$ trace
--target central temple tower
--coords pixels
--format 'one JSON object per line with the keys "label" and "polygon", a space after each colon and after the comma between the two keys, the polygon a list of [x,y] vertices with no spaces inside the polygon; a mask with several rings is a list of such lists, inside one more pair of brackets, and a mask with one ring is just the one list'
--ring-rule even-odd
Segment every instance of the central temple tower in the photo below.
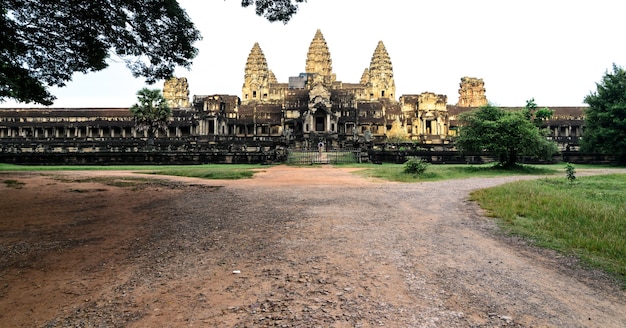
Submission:
{"label": "central temple tower", "polygon": [[332,84],[336,80],[336,76],[332,72],[332,62],[329,49],[320,29],[318,29],[309,47],[307,55],[305,72],[314,76],[315,81],[319,80],[328,85]]}
{"label": "central temple tower", "polygon": [[318,29],[309,47],[307,55],[305,72],[307,73],[309,94],[308,109],[303,113],[304,125],[304,133],[312,132],[319,133],[333,134],[337,132],[337,124],[338,116],[333,110],[333,106],[331,102],[331,93],[330,89],[336,80],[336,76],[332,72],[332,62],[327,44],[320,30]]}

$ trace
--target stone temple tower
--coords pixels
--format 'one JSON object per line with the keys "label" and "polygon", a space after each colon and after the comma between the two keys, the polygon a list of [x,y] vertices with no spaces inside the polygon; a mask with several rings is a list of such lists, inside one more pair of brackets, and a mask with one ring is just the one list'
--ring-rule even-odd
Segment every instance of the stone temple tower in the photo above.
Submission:
{"label": "stone temple tower", "polygon": [[488,103],[485,93],[486,91],[483,80],[478,78],[470,77],[462,77],[461,80],[459,92],[459,99],[456,106],[465,107],[479,107],[487,105]]}
{"label": "stone temple tower", "polygon": [[320,81],[327,85],[331,84],[336,81],[336,76],[332,72],[332,62],[327,44],[320,30],[318,29],[309,47],[307,55],[305,72],[308,74],[315,74],[314,81]]}
{"label": "stone temple tower", "polygon": [[[370,100],[373,100],[385,98],[393,100],[395,99],[395,84],[393,76],[393,69],[390,57],[382,41],[379,41],[372,57],[368,73],[369,77],[368,90]],[[366,73],[364,73],[364,77],[361,79],[365,78]]]}
{"label": "stone temple tower", "polygon": [[163,91],[163,95],[167,102],[170,108],[186,108],[190,107],[189,96],[188,84],[187,79],[183,77],[179,78],[173,77],[164,82]]}
{"label": "stone temple tower", "polygon": [[248,57],[245,68],[244,83],[242,89],[242,103],[247,103],[253,101],[262,101],[268,99],[270,84],[272,83],[276,83],[276,79],[272,71],[269,70],[265,56],[258,43],[255,43]]}

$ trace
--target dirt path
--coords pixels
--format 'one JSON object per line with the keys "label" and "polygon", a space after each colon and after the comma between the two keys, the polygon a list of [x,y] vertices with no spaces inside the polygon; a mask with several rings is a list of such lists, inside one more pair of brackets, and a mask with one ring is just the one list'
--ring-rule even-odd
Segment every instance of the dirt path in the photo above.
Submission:
{"label": "dirt path", "polygon": [[[599,272],[581,269],[572,259],[528,245],[522,241],[500,235],[492,221],[481,216],[478,208],[465,200],[469,191],[516,180],[521,177],[491,178],[408,184],[363,179],[342,168],[296,168],[277,166],[257,174],[253,180],[211,181],[186,178],[147,177],[125,172],[67,172],[39,174],[0,173],[0,327],[156,327],[498,327],[626,327],[626,293]],[[21,189],[10,188],[1,182],[10,179],[25,183]]]}

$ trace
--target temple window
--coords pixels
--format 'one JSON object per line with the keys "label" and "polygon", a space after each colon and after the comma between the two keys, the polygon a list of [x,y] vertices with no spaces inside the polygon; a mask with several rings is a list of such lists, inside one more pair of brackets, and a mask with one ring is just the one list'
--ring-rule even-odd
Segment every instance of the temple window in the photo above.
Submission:
{"label": "temple window", "polygon": [[251,97],[256,98],[257,96],[257,92],[255,91],[253,91],[253,96]]}
{"label": "temple window", "polygon": [[385,90],[381,91],[381,97],[385,97],[385,91],[383,91]]}

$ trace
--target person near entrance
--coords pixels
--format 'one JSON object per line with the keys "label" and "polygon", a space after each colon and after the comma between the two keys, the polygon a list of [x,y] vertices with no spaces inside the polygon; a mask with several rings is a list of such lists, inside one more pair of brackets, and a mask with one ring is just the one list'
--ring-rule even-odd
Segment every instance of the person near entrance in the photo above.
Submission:
{"label": "person near entrance", "polygon": [[324,143],[323,142],[319,142],[318,145],[319,151],[320,153],[323,152],[324,147]]}

